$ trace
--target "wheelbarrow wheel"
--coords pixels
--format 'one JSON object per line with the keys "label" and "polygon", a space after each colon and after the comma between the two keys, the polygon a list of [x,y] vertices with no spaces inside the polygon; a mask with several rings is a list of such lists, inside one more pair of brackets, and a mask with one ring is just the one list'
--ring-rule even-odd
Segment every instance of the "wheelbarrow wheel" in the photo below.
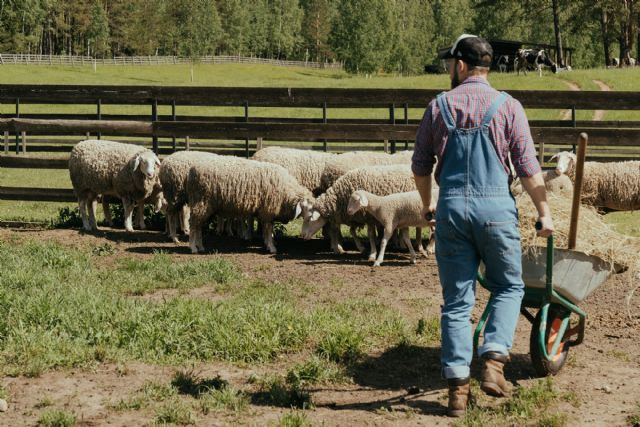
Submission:
{"label": "wheelbarrow wheel", "polygon": [[[539,376],[544,377],[557,374],[566,362],[570,345],[565,342],[561,343],[555,355],[551,356],[551,360],[547,360],[540,348],[539,340],[540,326],[542,310],[539,310],[533,323],[530,338],[530,353],[534,369]],[[547,352],[551,352],[553,346],[557,338],[557,333],[564,318],[570,314],[562,307],[551,303],[548,312],[548,316],[546,332],[544,339],[547,348]]]}

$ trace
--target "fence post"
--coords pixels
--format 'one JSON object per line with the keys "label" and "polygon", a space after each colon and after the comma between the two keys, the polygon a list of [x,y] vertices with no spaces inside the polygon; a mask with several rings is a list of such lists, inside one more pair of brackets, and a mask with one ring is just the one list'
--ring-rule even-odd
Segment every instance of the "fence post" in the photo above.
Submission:
{"label": "fence post", "polygon": [[[571,110],[572,116],[571,114],[572,125],[574,129],[577,127],[576,120],[576,109],[574,105],[573,107],[572,105]],[[576,145],[575,143],[572,145],[572,149],[573,153],[576,153]]]}
{"label": "fence post", "polygon": [[[101,120],[101,99],[98,99],[97,102],[96,107],[97,105],[97,120]],[[101,139],[101,132],[97,132],[97,139]]]}
{"label": "fence post", "polygon": [[389,140],[387,139],[385,139],[383,143],[384,145],[384,152],[387,153],[389,152]]}
{"label": "fence post", "polygon": [[27,139],[26,135],[26,131],[21,131],[21,138],[22,150],[23,154],[26,154],[26,143],[27,143],[26,139]]}
{"label": "fence post", "polygon": [[539,162],[541,167],[543,167],[544,163],[544,143],[545,142],[541,141],[539,143]]}
{"label": "fence post", "polygon": [[[390,123],[395,126],[395,104],[392,104],[389,111],[390,117]],[[391,154],[394,154],[396,151],[396,141],[392,139],[391,144]]]}
{"label": "fence post", "polygon": [[4,150],[5,154],[8,154],[9,150],[9,133],[8,131],[4,131]]}
{"label": "fence post", "polygon": [[[174,122],[177,121],[176,110],[176,101],[174,100],[172,100],[172,105],[171,103],[172,109],[172,119]],[[175,134],[172,138],[172,146],[173,152],[176,152],[176,139]]]}
{"label": "fence post", "polygon": [[190,149],[190,138],[189,136],[185,136],[185,150],[189,151]]}
{"label": "fence post", "polygon": [[256,151],[258,151],[262,149],[263,147],[263,138],[258,136],[256,146]]}
{"label": "fence post", "polygon": [[[15,117],[18,118],[20,117],[20,99],[16,97],[16,102],[15,107],[16,105],[16,110]],[[15,148],[16,154],[19,154],[19,136],[17,131],[16,130],[15,139]]]}
{"label": "fence post", "polygon": [[[323,124],[327,124],[327,104],[325,100],[323,103]],[[324,152],[327,152],[328,150],[328,146],[327,141],[325,138],[323,141],[323,148]]]}
{"label": "fence post", "polygon": [[[157,103],[157,99],[154,98],[152,102],[152,122],[154,122],[158,121],[158,116],[157,109],[158,105]],[[152,147],[153,151],[157,156],[158,152],[158,138],[154,133],[152,137]]]}
{"label": "fence post", "polygon": [[[404,124],[407,125],[409,124],[408,109],[408,103],[404,103]],[[409,141],[407,140],[405,140],[405,150],[408,150],[408,145]]]}
{"label": "fence post", "polygon": [[[249,121],[249,106],[248,101],[244,101],[244,121],[247,122]],[[249,142],[248,137],[245,141],[245,152],[246,158],[249,158]]]}

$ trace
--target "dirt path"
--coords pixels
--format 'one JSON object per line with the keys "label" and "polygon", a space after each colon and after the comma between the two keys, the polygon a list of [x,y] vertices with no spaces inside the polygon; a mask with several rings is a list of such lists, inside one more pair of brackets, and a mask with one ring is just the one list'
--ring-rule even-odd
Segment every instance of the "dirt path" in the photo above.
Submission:
{"label": "dirt path", "polygon": [[[570,90],[575,91],[580,91],[581,89],[579,85],[574,82],[564,80],[561,81],[568,86]],[[563,120],[570,120],[572,116],[572,111],[573,110],[569,109],[563,112],[561,118]]]}
{"label": "dirt path", "polygon": [[[611,91],[611,88],[604,82],[603,81],[594,79],[593,82],[594,83],[599,87],[601,91]],[[595,110],[593,116],[593,120],[596,121],[602,121],[606,112],[605,110]]]}
{"label": "dirt path", "polygon": [[[0,239],[54,240],[66,245],[92,247],[103,245],[106,239],[114,248],[113,257],[148,257],[156,249],[171,254],[173,261],[220,256],[237,264],[247,276],[272,281],[298,280],[312,287],[304,304],[340,298],[374,297],[399,310],[411,321],[419,317],[438,315],[441,299],[436,266],[433,259],[420,258],[416,266],[409,265],[407,254],[390,252],[384,266],[374,270],[355,252],[339,257],[329,253],[320,239],[307,242],[291,238],[277,242],[280,255],[272,256],[264,253],[257,242],[250,245],[237,241],[218,243],[206,239],[206,248],[218,254],[190,256],[186,244],[176,247],[157,233],[139,232],[132,236],[119,231],[106,231],[97,236],[81,234],[73,230],[33,231],[15,231],[0,229]],[[623,301],[629,291],[629,278],[622,274],[613,277],[580,306],[589,314],[585,343],[570,350],[568,363],[553,381],[560,392],[573,394],[572,404],[561,400],[558,410],[567,415],[567,424],[571,426],[596,426],[627,425],[626,418],[637,410],[640,396],[640,297],[633,298],[631,310],[635,317],[629,318]],[[372,354],[354,371],[352,384],[323,387],[311,390],[316,407],[304,412],[314,425],[448,425],[451,421],[443,416],[446,403],[445,383],[439,377],[439,347],[414,347],[410,352],[391,349]],[[91,369],[50,371],[37,378],[4,378],[0,380],[8,392],[9,411],[0,415],[0,425],[32,425],[45,409],[58,408],[72,411],[82,418],[82,425],[145,425],[155,417],[151,409],[116,411],[112,405],[132,394],[147,380],[167,383],[176,367],[159,367],[137,362],[128,362],[124,368],[105,363]],[[283,373],[297,355],[289,355],[264,365],[236,365],[220,362],[203,363],[196,368],[205,376],[219,375],[239,389],[252,393],[255,389],[250,377],[271,372]],[[275,422],[290,409],[252,403],[250,410],[237,419],[218,414],[198,415],[198,425],[264,425]],[[521,317],[518,327],[507,377],[518,384],[529,385],[535,380],[528,353],[530,325]],[[473,317],[476,321],[486,302],[486,292],[480,291]],[[189,293],[194,298],[219,298],[197,288]],[[407,390],[416,387],[419,393],[409,395]],[[478,374],[476,361],[473,373]]]}

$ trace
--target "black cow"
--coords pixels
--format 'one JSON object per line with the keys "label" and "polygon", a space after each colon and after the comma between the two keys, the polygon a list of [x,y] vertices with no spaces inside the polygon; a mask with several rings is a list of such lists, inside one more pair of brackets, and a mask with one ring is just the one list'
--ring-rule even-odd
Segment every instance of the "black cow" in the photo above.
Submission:
{"label": "black cow", "polygon": [[557,71],[557,66],[547,55],[543,49],[518,49],[515,61],[515,66],[518,76],[521,69],[526,74],[527,69],[538,70],[540,77],[542,76],[542,67],[549,67],[555,74]]}

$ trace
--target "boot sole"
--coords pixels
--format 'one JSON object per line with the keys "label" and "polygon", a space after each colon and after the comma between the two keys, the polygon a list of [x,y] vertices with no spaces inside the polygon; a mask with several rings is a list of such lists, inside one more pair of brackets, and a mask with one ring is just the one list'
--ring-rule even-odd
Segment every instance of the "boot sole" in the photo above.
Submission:
{"label": "boot sole", "polygon": [[487,382],[482,382],[480,387],[482,391],[491,396],[496,397],[507,397],[510,393],[506,392],[495,383]]}

